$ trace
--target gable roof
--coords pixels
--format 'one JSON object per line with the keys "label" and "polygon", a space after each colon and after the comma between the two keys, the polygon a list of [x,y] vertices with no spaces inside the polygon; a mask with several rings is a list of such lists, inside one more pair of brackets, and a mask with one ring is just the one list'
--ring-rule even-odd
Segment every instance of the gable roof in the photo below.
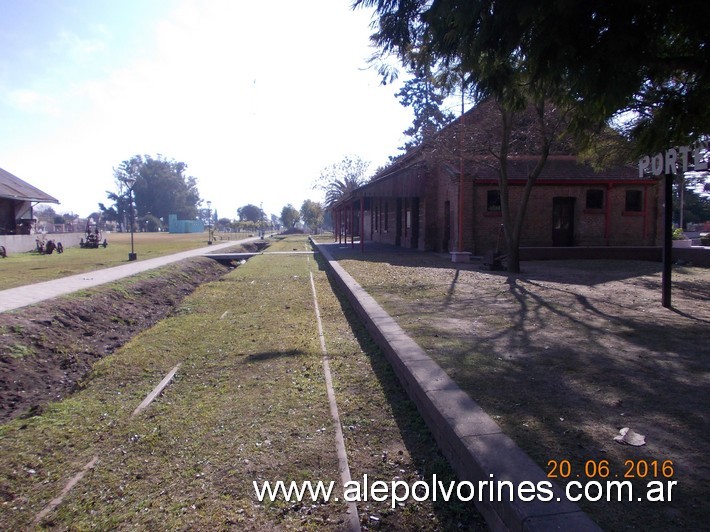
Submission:
{"label": "gable roof", "polygon": [[6,198],[19,201],[29,201],[53,203],[60,203],[57,199],[22,180],[4,169],[0,168],[0,198]]}
{"label": "gable roof", "polygon": [[[499,119],[495,111],[495,104],[492,99],[480,102],[439,130],[430,140],[412,148],[377,173],[363,188],[401,173],[414,165],[420,164],[428,159],[427,150],[431,152],[439,152],[439,162],[444,164],[446,171],[460,173],[458,155],[462,145],[464,154],[463,161],[465,174],[477,180],[497,179],[498,174],[496,161],[486,151],[476,144],[475,132],[480,129],[497,131]],[[630,163],[596,169],[575,155],[571,139],[564,137],[558,140],[548,159],[538,180],[638,180],[636,165]],[[532,154],[516,152],[511,148],[511,152],[508,156],[508,177],[511,181],[527,180],[529,173],[538,162],[539,156]],[[519,141],[527,135],[514,130],[513,134],[519,147],[524,144]],[[450,148],[449,153],[441,152],[441,148],[446,146]],[[458,144],[463,129],[463,145]]]}
{"label": "gable roof", "polygon": [[[497,183],[498,172],[489,155],[484,155],[468,137],[482,127],[489,130],[496,127],[495,103],[491,100],[486,100],[473,107],[435,133],[431,139],[411,148],[378,172],[367,182],[336,202],[333,207],[359,197],[363,197],[376,190],[382,195],[394,195],[396,190],[414,196],[422,194],[431,153],[438,152],[434,157],[443,171],[453,176],[459,174],[462,161],[465,176],[479,184]],[[556,146],[557,150],[551,152],[536,183],[540,185],[546,184],[571,183],[587,184],[612,182],[633,184],[654,181],[647,179],[639,180],[637,167],[629,163],[598,170],[578,158],[573,152],[570,140],[563,138]],[[519,185],[527,181],[530,172],[539,159],[537,155],[511,152],[507,159],[507,171],[509,183]],[[459,138],[463,139],[463,161],[458,160]],[[526,136],[517,134],[518,141]],[[446,153],[445,146],[453,149]]]}
{"label": "gable roof", "polygon": [[[639,181],[637,166],[630,164],[619,165],[599,170],[586,163],[579,160],[575,155],[561,154],[550,154],[538,178],[537,182],[562,180],[567,182],[574,181]],[[507,171],[509,182],[526,180],[539,160],[538,156],[513,155],[508,157]],[[488,161],[473,158],[465,160],[465,172],[478,181],[489,180],[498,181],[498,169],[490,165]],[[460,172],[457,167],[455,173]]]}

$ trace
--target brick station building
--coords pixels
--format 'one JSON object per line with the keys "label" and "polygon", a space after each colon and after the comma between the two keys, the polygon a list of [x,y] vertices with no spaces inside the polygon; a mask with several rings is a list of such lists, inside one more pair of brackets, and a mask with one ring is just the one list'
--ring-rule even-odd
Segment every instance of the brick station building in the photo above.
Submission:
{"label": "brick station building", "polygon": [[[434,139],[411,150],[332,207],[337,240],[354,243],[356,237],[364,250],[366,242],[376,242],[420,250],[441,252],[462,251],[481,256],[493,250],[506,251],[503,234],[497,161],[486,153],[500,135],[499,116],[490,102],[475,107],[435,135]],[[598,171],[578,159],[570,148],[571,142],[555,142],[546,163],[531,191],[521,238],[521,258],[540,256],[539,250],[547,250],[549,256],[560,256],[558,248],[586,248],[589,256],[614,256],[604,250],[622,247],[656,247],[662,243],[662,186],[656,178],[639,177],[637,166],[629,164]],[[511,211],[516,214],[528,175],[538,162],[538,156],[512,149],[507,168]],[[513,147],[531,147],[530,139],[535,133],[518,133],[513,134]]]}
{"label": "brick station building", "polygon": [[34,223],[33,206],[38,203],[60,203],[57,199],[33,186],[0,167],[0,235],[10,235],[31,234],[34,229]]}

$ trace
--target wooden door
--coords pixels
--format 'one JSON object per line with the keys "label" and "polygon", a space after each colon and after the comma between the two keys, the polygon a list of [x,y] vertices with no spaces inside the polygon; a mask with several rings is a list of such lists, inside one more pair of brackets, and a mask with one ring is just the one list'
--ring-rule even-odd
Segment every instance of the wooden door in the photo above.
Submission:
{"label": "wooden door", "polygon": [[574,246],[574,222],[575,198],[569,197],[555,197],[553,200],[553,215],[552,226],[553,224],[552,236],[553,246]]}

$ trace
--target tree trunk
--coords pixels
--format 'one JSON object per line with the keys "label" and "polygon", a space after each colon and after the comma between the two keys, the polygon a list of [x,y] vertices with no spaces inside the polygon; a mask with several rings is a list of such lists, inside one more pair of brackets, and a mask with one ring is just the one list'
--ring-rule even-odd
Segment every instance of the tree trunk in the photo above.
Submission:
{"label": "tree trunk", "polygon": [[510,248],[507,257],[507,270],[509,274],[516,274],[521,272],[520,265],[520,257],[519,238],[518,243]]}
{"label": "tree trunk", "polygon": [[504,233],[507,250],[507,268],[509,273],[520,273],[519,254],[519,236],[518,224],[513,224],[512,214],[510,208],[507,163],[514,112],[506,109],[501,105],[499,105],[502,121],[502,135],[500,152],[499,157],[499,186]]}
{"label": "tree trunk", "polygon": [[535,167],[528,175],[522,198],[513,222],[512,213],[510,209],[507,162],[510,145],[510,137],[513,125],[514,111],[506,109],[500,105],[503,130],[500,157],[499,183],[501,199],[501,209],[507,247],[507,271],[512,274],[520,273],[520,243],[526,211],[533,186],[544,168],[549,152],[551,143],[544,119],[544,100],[539,100],[535,106],[541,135],[540,156]]}

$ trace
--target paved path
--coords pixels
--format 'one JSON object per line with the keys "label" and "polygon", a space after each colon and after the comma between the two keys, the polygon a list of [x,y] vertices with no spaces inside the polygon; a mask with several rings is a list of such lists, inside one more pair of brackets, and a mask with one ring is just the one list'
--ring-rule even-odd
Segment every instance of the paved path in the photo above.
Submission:
{"label": "paved path", "polygon": [[188,258],[202,255],[237,245],[260,240],[257,236],[241,240],[222,243],[178,253],[145,260],[139,260],[119,266],[87,272],[58,279],[37,283],[0,291],[0,313],[16,309],[80,290],[111,282],[148,270],[164,266]]}

